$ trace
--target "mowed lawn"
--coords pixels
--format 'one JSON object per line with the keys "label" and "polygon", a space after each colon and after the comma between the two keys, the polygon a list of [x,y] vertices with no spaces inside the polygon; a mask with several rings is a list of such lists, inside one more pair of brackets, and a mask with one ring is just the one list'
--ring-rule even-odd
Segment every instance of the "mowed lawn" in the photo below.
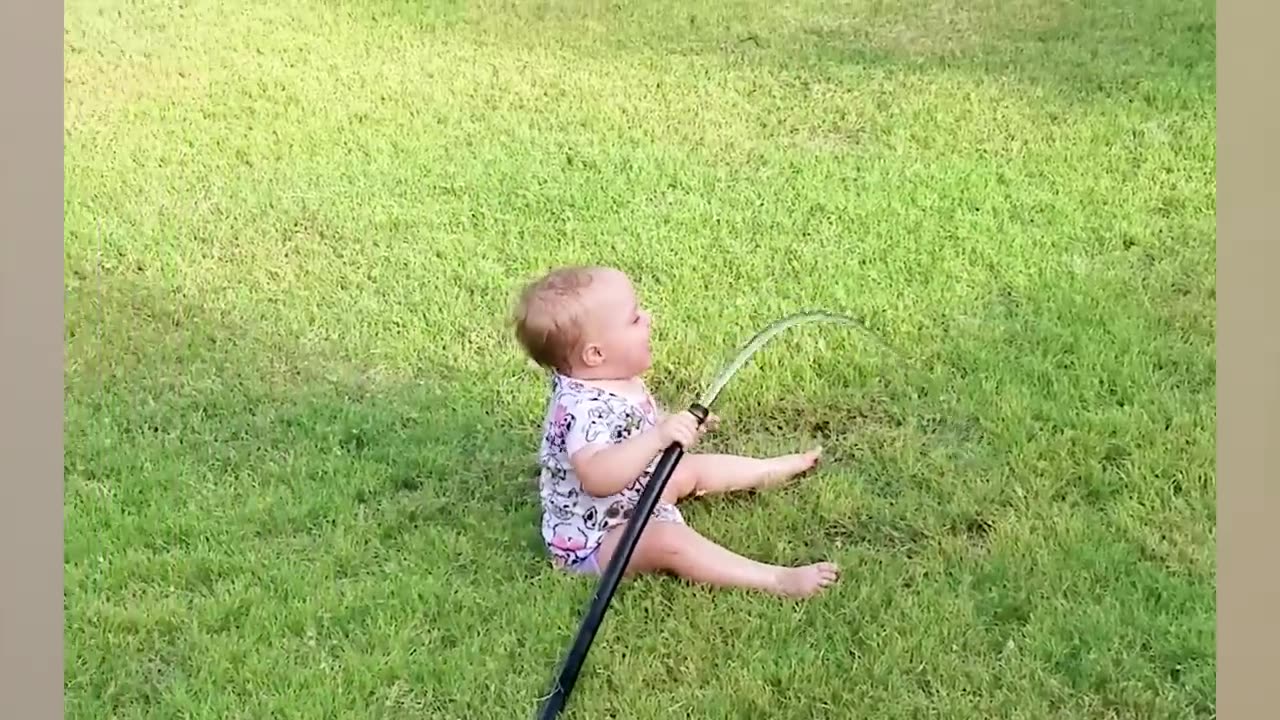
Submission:
{"label": "mowed lawn", "polygon": [[609,262],[630,271],[656,317],[654,389],[671,408],[686,406],[753,331],[786,312],[816,308],[862,316],[899,354],[841,327],[800,327],[768,347],[728,387],[717,409],[725,423],[708,448],[754,453],[789,451],[820,439],[828,449],[823,471],[783,491],[699,501],[685,510],[692,525],[738,551],[773,562],[839,561],[842,583],[807,604],[643,578],[619,592],[570,703],[566,718],[1212,718],[1215,646],[1215,16],[1209,0],[989,0],[414,2],[387,0],[71,0],[66,10],[66,707],[69,718],[530,718],[576,628],[594,584],[554,573],[539,550],[533,472],[547,383],[518,353],[505,322],[518,283],[559,262]]}

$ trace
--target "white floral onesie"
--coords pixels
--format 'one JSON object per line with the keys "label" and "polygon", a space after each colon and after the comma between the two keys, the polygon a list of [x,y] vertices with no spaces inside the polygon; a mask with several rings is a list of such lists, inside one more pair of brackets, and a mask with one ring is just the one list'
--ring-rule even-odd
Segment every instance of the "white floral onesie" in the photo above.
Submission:
{"label": "white floral onesie", "polygon": [[[556,567],[573,567],[590,560],[608,530],[628,521],[657,461],[656,456],[641,475],[618,494],[595,498],[583,489],[569,461],[570,456],[587,446],[616,444],[655,426],[658,420],[657,406],[650,395],[640,404],[618,394],[589,385],[556,372],[552,378],[552,389],[540,453],[540,495],[543,509],[542,535]],[[684,522],[676,506],[659,501],[650,518]]]}

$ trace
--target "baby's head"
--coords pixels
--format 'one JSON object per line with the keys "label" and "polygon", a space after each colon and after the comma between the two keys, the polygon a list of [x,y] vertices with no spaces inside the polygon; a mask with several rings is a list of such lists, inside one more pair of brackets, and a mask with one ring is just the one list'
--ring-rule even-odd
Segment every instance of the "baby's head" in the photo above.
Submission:
{"label": "baby's head", "polygon": [[516,306],[514,320],[516,337],[530,357],[543,367],[583,379],[622,379],[638,376],[651,366],[650,315],[639,306],[634,288],[625,274],[613,268],[577,266],[557,269],[524,287]]}

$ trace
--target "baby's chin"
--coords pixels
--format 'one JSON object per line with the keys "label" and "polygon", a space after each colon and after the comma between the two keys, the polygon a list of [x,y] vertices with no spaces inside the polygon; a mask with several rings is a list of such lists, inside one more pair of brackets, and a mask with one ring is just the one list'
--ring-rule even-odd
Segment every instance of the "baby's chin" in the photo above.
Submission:
{"label": "baby's chin", "polygon": [[651,370],[653,365],[651,352],[646,351],[638,360],[635,372],[636,375],[641,375],[646,373]]}

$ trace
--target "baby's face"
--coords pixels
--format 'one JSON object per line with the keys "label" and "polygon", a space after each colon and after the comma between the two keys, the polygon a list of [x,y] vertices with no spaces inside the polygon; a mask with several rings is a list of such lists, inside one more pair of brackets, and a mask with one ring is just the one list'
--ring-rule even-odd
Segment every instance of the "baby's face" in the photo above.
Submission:
{"label": "baby's face", "polygon": [[636,376],[648,370],[651,365],[651,317],[641,306],[633,286],[625,274],[614,270],[601,273],[593,282],[590,299],[591,313],[588,324],[586,343],[597,347],[601,361],[600,369],[608,368],[621,376]]}

